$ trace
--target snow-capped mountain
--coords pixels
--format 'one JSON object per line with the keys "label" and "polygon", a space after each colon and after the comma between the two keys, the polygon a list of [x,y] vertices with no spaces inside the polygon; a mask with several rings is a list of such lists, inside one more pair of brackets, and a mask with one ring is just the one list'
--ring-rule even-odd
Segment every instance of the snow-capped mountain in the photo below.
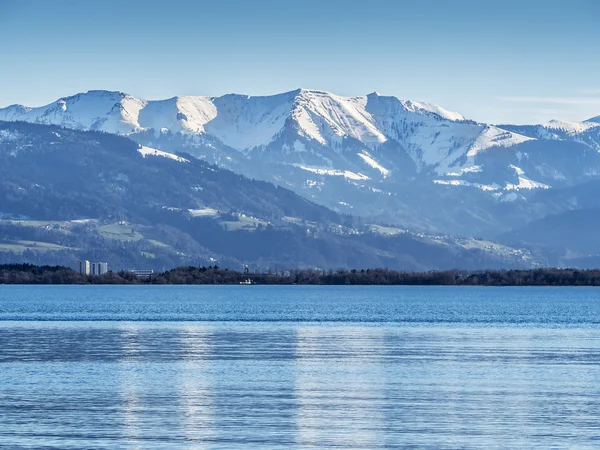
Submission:
{"label": "snow-capped mountain", "polygon": [[221,265],[238,268],[245,264],[266,270],[288,267],[358,268],[385,267],[407,270],[428,270],[437,268],[530,267],[536,259],[529,251],[475,239],[457,239],[447,236],[419,234],[398,228],[383,227],[351,217],[342,216],[278,186],[250,179],[199,161],[137,144],[129,139],[111,134],[71,130],[49,125],[1,122],[0,127],[0,215],[0,261],[51,264],[74,262],[87,254],[99,255],[117,269],[140,265],[156,269],[181,265]]}
{"label": "snow-capped mountain", "polygon": [[155,131],[209,136],[236,150],[245,152],[269,146],[290,127],[296,128],[298,137],[340,150],[345,139],[355,140],[369,149],[373,149],[389,141],[395,141],[405,145],[418,168],[435,167],[440,174],[449,167],[465,166],[464,156],[471,157],[478,152],[494,146],[508,146],[525,141],[529,138],[495,127],[468,121],[461,115],[431,104],[400,100],[375,93],[361,97],[347,98],[320,91],[299,89],[295,91],[269,96],[226,95],[221,97],[186,96],[156,101],[143,100],[120,92],[94,91],[63,98],[45,106],[33,108],[15,105],[0,110],[0,120],[53,124],[75,129],[96,130],[126,135],[151,130]]}
{"label": "snow-capped mountain", "polygon": [[557,120],[553,120],[542,124],[534,125],[502,125],[503,128],[537,139],[544,140],[552,140],[578,142],[582,143],[595,150],[600,151],[600,115],[582,122],[570,122]]}
{"label": "snow-capped mountain", "polygon": [[600,177],[600,118],[580,123],[553,122],[536,126],[494,125],[479,123],[435,105],[400,99],[375,93],[359,97],[343,97],[321,91],[300,89],[271,96],[226,95],[221,97],[185,96],[162,100],[143,100],[120,92],[94,91],[63,98],[45,106],[33,108],[15,105],[0,110],[0,120],[52,124],[80,130],[99,130],[128,136],[144,145],[172,153],[184,152],[254,178],[272,181],[336,210],[416,227],[468,234],[503,230],[505,226],[507,204],[513,204],[510,214],[521,211],[519,204],[535,191],[576,184]]}

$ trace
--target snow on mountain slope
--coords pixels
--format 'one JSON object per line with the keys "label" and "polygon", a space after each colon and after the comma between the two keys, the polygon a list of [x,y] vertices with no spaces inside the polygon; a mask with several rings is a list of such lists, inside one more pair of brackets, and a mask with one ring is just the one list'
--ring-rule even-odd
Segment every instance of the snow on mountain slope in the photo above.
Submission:
{"label": "snow on mountain slope", "polygon": [[189,160],[171,153],[164,152],[159,150],[144,146],[140,146],[139,150],[137,151],[145,157],[150,156],[156,156],[163,157],[174,160],[180,162],[189,162]]}
{"label": "snow on mountain slope", "polygon": [[571,122],[556,120],[552,120],[540,125],[542,127],[549,130],[558,130],[574,135],[595,127],[600,126],[600,124],[596,123],[592,121],[576,122]]}
{"label": "snow on mountain slope", "polygon": [[321,91],[299,89],[295,91],[269,96],[251,96],[231,94],[220,97],[187,96],[155,101],[142,100],[120,92],[93,91],[64,98],[43,107],[31,108],[15,105],[0,110],[0,120],[54,124],[77,129],[91,129],[123,134],[130,134],[145,130],[176,133],[209,135],[231,148],[242,151],[266,146],[289,128],[295,128],[299,136],[323,146],[340,147],[344,139],[354,139],[372,149],[392,139],[405,146],[419,167],[441,165],[440,173],[451,167],[468,151],[483,150],[492,146],[509,146],[524,140],[498,130],[491,132],[488,126],[465,120],[463,116],[434,105],[381,96],[376,93],[361,97],[347,98]]}
{"label": "snow on mountain slope", "polygon": [[217,112],[216,117],[206,125],[206,132],[215,137],[225,144],[238,150],[244,150],[268,144],[276,135],[282,131],[287,120],[290,116],[295,100],[295,91],[271,96],[251,96],[232,94],[212,99]]}
{"label": "snow on mountain slope", "polygon": [[531,180],[530,178],[526,176],[524,170],[517,166],[511,165],[510,167],[517,173],[518,177],[518,184],[510,184],[506,186],[506,190],[531,189],[549,189],[551,186]]}
{"label": "snow on mountain slope", "polygon": [[497,146],[508,147],[532,140],[532,138],[524,136],[504,130],[495,126],[486,126],[476,138],[470,147],[467,156],[471,157],[475,156],[478,152]]}
{"label": "snow on mountain slope", "polygon": [[351,180],[358,181],[362,181],[369,180],[369,177],[361,173],[355,173],[348,170],[338,170],[326,168],[312,167],[298,165],[296,166],[306,171],[314,173],[319,175],[336,176],[340,176]]}
{"label": "snow on mountain slope", "polygon": [[295,107],[292,116],[297,122],[305,137],[314,139],[324,145],[339,143],[344,136],[354,138],[367,145],[374,145],[385,142],[386,138],[376,126],[375,121],[365,109],[367,97],[345,98],[321,91],[300,90],[296,100]]}
{"label": "snow on mountain slope", "polygon": [[121,134],[128,134],[139,128],[138,120],[139,112],[148,102],[120,92],[98,91],[90,91],[85,94],[78,94],[73,96],[62,98],[46,106],[31,108],[18,105],[13,105],[0,110],[0,120],[11,121],[21,120],[34,123],[59,125],[68,128],[84,130],[98,130]]}
{"label": "snow on mountain slope", "polygon": [[[387,214],[390,207],[380,197],[390,197],[417,176],[434,187],[438,185],[492,192],[529,189],[545,189],[549,179],[533,166],[526,166],[527,178],[520,177],[507,165],[520,163],[515,148],[536,138],[515,131],[467,120],[461,115],[431,104],[404,100],[375,93],[359,97],[344,97],[317,90],[300,89],[267,97],[230,94],[219,97],[183,96],[162,100],[144,100],[119,92],[93,91],[64,98],[43,107],[31,108],[15,105],[0,110],[0,120],[54,124],[69,128],[100,130],[129,136],[144,146],[141,151],[143,155],[179,158],[175,153],[184,152],[251,177],[274,182],[331,207],[339,206],[341,200],[359,211],[361,203],[366,210]],[[496,158],[493,154],[505,147],[512,156]],[[543,167],[546,174],[560,169],[551,164]],[[494,163],[481,163],[482,158]]]}
{"label": "snow on mountain slope", "polygon": [[[416,102],[403,102],[394,97],[385,97],[374,93],[369,95],[366,109],[374,118],[379,129],[387,136],[399,142],[407,148],[411,157],[420,167],[433,166],[438,174],[443,174],[452,169],[459,169],[472,165],[472,158],[479,152],[495,146],[508,147],[530,139],[495,127],[464,120],[462,116],[456,113],[450,113],[440,108],[428,105],[427,114],[414,114]],[[453,117],[452,121],[446,117]],[[441,110],[443,115],[437,112]]]}
{"label": "snow on mountain slope", "polygon": [[[440,107],[440,106],[428,103],[409,101],[403,101],[402,103],[405,108],[409,111],[413,112],[418,113],[428,112],[448,120],[455,121],[460,121],[465,120],[465,117],[460,114],[456,112],[452,112]],[[374,94],[379,95],[378,92]]]}
{"label": "snow on mountain slope", "polygon": [[596,150],[600,151],[600,116],[580,122],[572,122],[557,120],[552,120],[545,123],[534,125],[500,125],[501,128],[506,129],[523,134],[534,139],[566,141],[578,142],[586,145]]}
{"label": "snow on mountain slope", "polygon": [[137,125],[139,128],[150,129],[165,131],[189,133],[204,133],[206,124],[216,118],[218,112],[210,97],[190,96],[184,96],[182,97],[175,97],[167,100],[151,101],[147,102],[146,106],[139,112]]}
{"label": "snow on mountain slope", "polygon": [[372,157],[372,155],[365,151],[362,152],[357,155],[361,158],[371,167],[378,170],[382,174],[384,178],[387,177],[390,171],[389,170],[385,168]]}

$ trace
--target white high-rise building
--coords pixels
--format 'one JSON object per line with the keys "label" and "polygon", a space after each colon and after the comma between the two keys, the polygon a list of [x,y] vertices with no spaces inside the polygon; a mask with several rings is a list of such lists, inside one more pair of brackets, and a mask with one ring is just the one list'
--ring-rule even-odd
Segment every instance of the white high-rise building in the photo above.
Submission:
{"label": "white high-rise building", "polygon": [[91,274],[94,275],[102,275],[108,272],[108,264],[105,262],[95,262],[91,264]]}
{"label": "white high-rise building", "polygon": [[83,260],[79,262],[79,273],[84,275],[88,275],[90,274],[91,264],[90,266],[90,261],[86,260]]}
{"label": "white high-rise building", "polygon": [[102,275],[108,273],[108,264],[105,262],[91,262],[87,260],[83,260],[79,262],[79,273],[85,275]]}

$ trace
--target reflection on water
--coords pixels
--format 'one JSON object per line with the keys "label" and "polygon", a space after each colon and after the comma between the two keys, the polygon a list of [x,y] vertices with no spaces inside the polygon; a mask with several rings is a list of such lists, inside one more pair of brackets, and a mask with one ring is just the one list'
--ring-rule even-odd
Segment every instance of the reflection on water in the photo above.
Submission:
{"label": "reflection on water", "polygon": [[383,417],[386,379],[382,369],[382,360],[384,345],[384,328],[364,328],[351,326],[335,330],[304,326],[297,329],[298,343],[295,365],[295,393],[298,400],[297,423],[297,443],[302,447],[319,445],[342,448],[379,448],[385,445],[384,433],[385,421]]}
{"label": "reflection on water", "polygon": [[214,424],[212,415],[213,403],[213,397],[211,387],[214,383],[214,379],[210,374],[210,360],[206,359],[198,365],[199,355],[204,355],[210,350],[208,340],[210,336],[206,329],[183,324],[180,329],[180,343],[182,351],[182,359],[178,364],[176,371],[176,384],[178,405],[177,414],[181,418],[180,431],[186,441],[195,443],[194,448],[205,448],[209,446],[204,443],[214,442],[215,438],[214,431]]}
{"label": "reflection on water", "polygon": [[282,323],[134,323],[4,322],[0,328],[0,447],[5,448],[226,448],[392,448],[396,447],[443,448],[597,448],[600,444],[600,329],[592,327],[565,328],[511,327],[438,327],[430,326]]}

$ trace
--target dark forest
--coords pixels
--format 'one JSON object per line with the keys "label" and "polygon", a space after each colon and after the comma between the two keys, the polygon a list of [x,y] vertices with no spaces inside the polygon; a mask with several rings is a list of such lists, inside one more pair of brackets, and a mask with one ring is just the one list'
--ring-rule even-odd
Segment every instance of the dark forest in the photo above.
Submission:
{"label": "dark forest", "polygon": [[83,275],[69,268],[61,266],[38,266],[27,264],[0,264],[0,284],[142,284],[151,285],[179,284],[198,285],[213,284],[302,285],[433,285],[456,286],[600,286],[600,269],[588,270],[545,268],[530,270],[441,271],[419,272],[406,272],[383,269],[345,270],[332,270],[328,271],[305,269],[264,273],[245,273],[213,266],[205,267],[181,267],[163,272],[158,272],[147,278],[138,278],[131,272],[123,271],[116,273],[111,272],[100,276]]}

